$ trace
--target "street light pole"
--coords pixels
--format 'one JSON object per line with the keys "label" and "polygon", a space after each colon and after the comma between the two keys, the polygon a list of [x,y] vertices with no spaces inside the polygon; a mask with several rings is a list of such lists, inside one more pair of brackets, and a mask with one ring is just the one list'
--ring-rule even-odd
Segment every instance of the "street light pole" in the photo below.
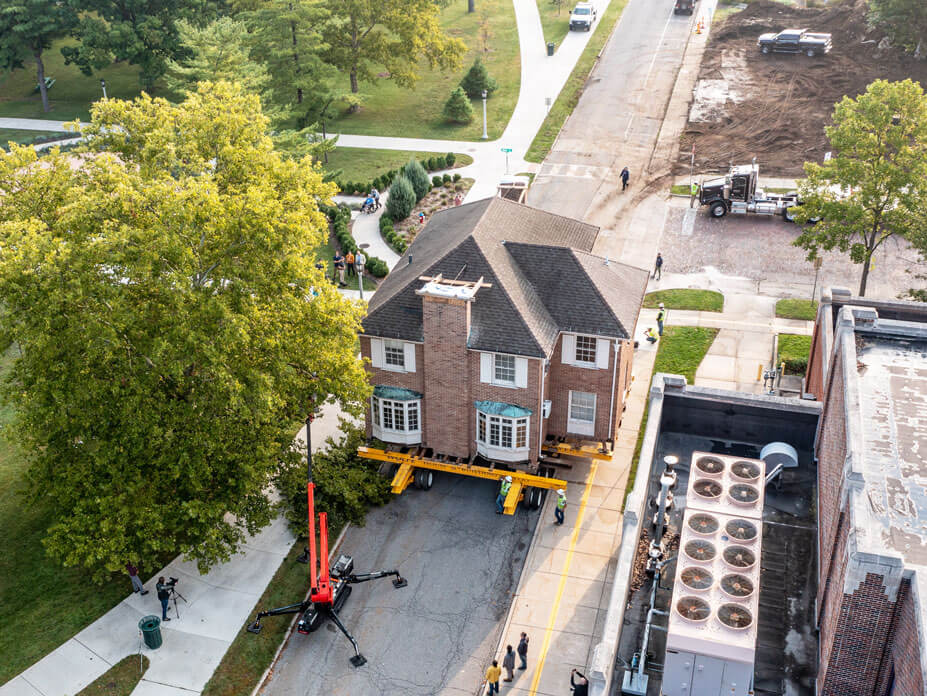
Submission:
{"label": "street light pole", "polygon": [[487,126],[487,95],[487,90],[483,90],[481,94],[482,98],[483,114],[483,128],[482,139],[488,139]]}
{"label": "street light pole", "polygon": [[100,78],[100,82],[103,93],[103,99],[106,100],[107,98],[105,79]]}

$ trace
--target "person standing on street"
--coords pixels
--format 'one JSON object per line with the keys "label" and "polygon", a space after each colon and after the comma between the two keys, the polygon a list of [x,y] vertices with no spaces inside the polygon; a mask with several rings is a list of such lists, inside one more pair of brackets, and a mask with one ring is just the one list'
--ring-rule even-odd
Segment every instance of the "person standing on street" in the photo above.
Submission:
{"label": "person standing on street", "polygon": [[658,326],[658,335],[662,337],[664,329],[664,323],[667,315],[664,304],[662,302],[658,304],[658,313],[656,319]]}
{"label": "person standing on street", "polygon": [[565,490],[561,489],[557,489],[557,498],[555,511],[556,525],[562,525],[564,522],[564,510],[567,504],[567,498],[566,500]]}
{"label": "person standing on street", "polygon": [[652,276],[653,278],[658,280],[662,278],[662,271],[663,259],[661,253],[658,252],[656,259],[655,264],[654,270]]}
{"label": "person standing on street", "polygon": [[626,165],[621,171],[620,176],[622,183],[622,191],[623,193],[629,184],[629,170]]}
{"label": "person standing on street", "polygon": [[487,670],[485,676],[489,686],[488,693],[487,691],[488,696],[493,696],[493,694],[499,694],[499,679],[502,671],[496,660],[492,660],[492,665]]}
{"label": "person standing on street", "polygon": [[525,632],[522,632],[519,643],[517,647],[517,652],[520,659],[520,663],[519,669],[524,671],[527,667],[527,658],[529,638]]}
{"label": "person standing on street", "polygon": [[125,567],[132,583],[134,593],[139,593],[142,595],[147,595],[148,591],[144,589],[143,584],[138,575],[138,568],[131,562],[126,562]]}
{"label": "person standing on street", "polygon": [[578,672],[575,668],[571,670],[571,686],[573,690],[573,696],[588,696],[588,681],[583,674]]}
{"label": "person standing on street", "polygon": [[502,681],[508,682],[512,682],[514,677],[515,657],[515,653],[512,646],[508,644],[506,654],[503,659],[503,666],[506,671],[506,677]]}
{"label": "person standing on street", "polygon": [[161,603],[162,611],[162,621],[166,622],[171,620],[167,615],[170,593],[165,583],[165,579],[163,576],[158,579],[156,586],[157,592],[157,596]]}
{"label": "person standing on street", "polygon": [[504,502],[512,484],[512,476],[505,476],[501,483],[500,490],[496,500],[496,514],[503,514],[504,510]]}

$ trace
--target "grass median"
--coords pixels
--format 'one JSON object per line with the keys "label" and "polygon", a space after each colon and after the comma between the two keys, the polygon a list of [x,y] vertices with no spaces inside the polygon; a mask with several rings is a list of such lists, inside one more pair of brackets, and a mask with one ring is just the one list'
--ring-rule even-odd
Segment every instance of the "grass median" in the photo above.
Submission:
{"label": "grass median", "polygon": [[652,292],[645,295],[643,306],[647,308],[656,308],[660,302],[664,303],[666,309],[719,312],[723,312],[724,298],[722,293],[714,291],[699,289],[686,289],[671,289]]}
{"label": "grass median", "polygon": [[784,375],[804,375],[807,369],[811,346],[812,336],[792,334],[778,334],[778,355],[777,364],[785,363]]}
{"label": "grass median", "polygon": [[[718,332],[717,328],[675,326],[666,328],[658,346],[652,375],[662,373],[683,375],[689,385],[693,384],[698,367],[707,353]],[[648,419],[649,403],[648,398],[642,419],[625,491],[622,510],[633,487],[638,466]]]}
{"label": "grass median", "polygon": [[628,0],[611,0],[610,4],[599,20],[592,36],[567,81],[546,117],[525,156],[526,161],[539,163],[543,161],[550,151],[563,125],[578,103],[583,91],[588,77],[600,53],[612,32]]}
{"label": "grass median", "polygon": [[776,317],[780,318],[811,321],[816,319],[818,304],[815,300],[791,299],[782,299],[777,301],[775,309]]}
{"label": "grass median", "polygon": [[96,680],[79,692],[76,696],[130,696],[143,676],[149,665],[149,661],[147,657],[134,654],[122,659]]}

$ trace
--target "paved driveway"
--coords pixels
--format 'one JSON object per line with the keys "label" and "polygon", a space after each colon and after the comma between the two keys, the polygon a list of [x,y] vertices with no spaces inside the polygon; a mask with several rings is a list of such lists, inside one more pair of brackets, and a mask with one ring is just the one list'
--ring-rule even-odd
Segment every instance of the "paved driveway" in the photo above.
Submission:
{"label": "paved driveway", "polygon": [[354,696],[389,694],[428,696],[438,693],[473,696],[496,648],[539,513],[519,510],[515,516],[499,516],[494,513],[495,482],[436,474],[434,487],[428,492],[410,489],[387,506],[370,512],[366,527],[349,529],[340,551],[354,556],[356,573],[396,567],[408,580],[409,586],[395,591],[388,579],[356,585],[340,616],[355,636],[369,663],[357,670],[349,664],[351,645],[331,624],[308,636],[292,634],[264,694],[287,696],[316,694]]}

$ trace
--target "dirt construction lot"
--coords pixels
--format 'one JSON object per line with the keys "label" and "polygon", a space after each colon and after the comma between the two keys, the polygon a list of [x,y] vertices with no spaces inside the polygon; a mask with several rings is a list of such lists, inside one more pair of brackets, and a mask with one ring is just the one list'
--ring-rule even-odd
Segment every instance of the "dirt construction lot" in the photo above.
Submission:
{"label": "dirt construction lot", "polygon": [[[799,228],[776,217],[731,215],[721,219],[710,218],[705,209],[691,210],[681,202],[669,209],[659,249],[665,259],[664,271],[668,273],[707,274],[709,282],[714,275],[748,278],[755,283],[756,290],[784,296],[803,292],[806,285],[810,291],[815,275],[813,264],[806,260],[806,251],[792,245],[799,232]],[[905,289],[922,285],[911,274],[927,272],[927,267],[902,239],[889,238],[875,254],[866,295],[872,297],[895,298]],[[822,262],[817,287],[839,286],[849,288],[855,293],[859,286],[860,266],[852,263],[847,254],[836,251],[822,253]]]}
{"label": "dirt construction lot", "polygon": [[[696,155],[695,171],[725,171],[730,163],[748,163],[756,155],[765,175],[800,176],[804,160],[820,161],[828,148],[824,127],[829,124],[834,104],[845,95],[854,96],[865,91],[868,84],[879,78],[895,80],[910,78],[927,86],[927,61],[915,60],[890,47],[878,48],[884,32],[867,28],[865,0],[846,0],[826,9],[800,9],[769,0],[756,0],[743,10],[729,16],[713,29],[702,63],[690,118],[682,137],[677,173],[689,172],[689,153],[694,142]],[[790,28],[801,28],[833,34],[833,49],[828,55],[811,58],[801,55],[762,55],[756,45],[757,36],[765,32],[776,32]]]}

